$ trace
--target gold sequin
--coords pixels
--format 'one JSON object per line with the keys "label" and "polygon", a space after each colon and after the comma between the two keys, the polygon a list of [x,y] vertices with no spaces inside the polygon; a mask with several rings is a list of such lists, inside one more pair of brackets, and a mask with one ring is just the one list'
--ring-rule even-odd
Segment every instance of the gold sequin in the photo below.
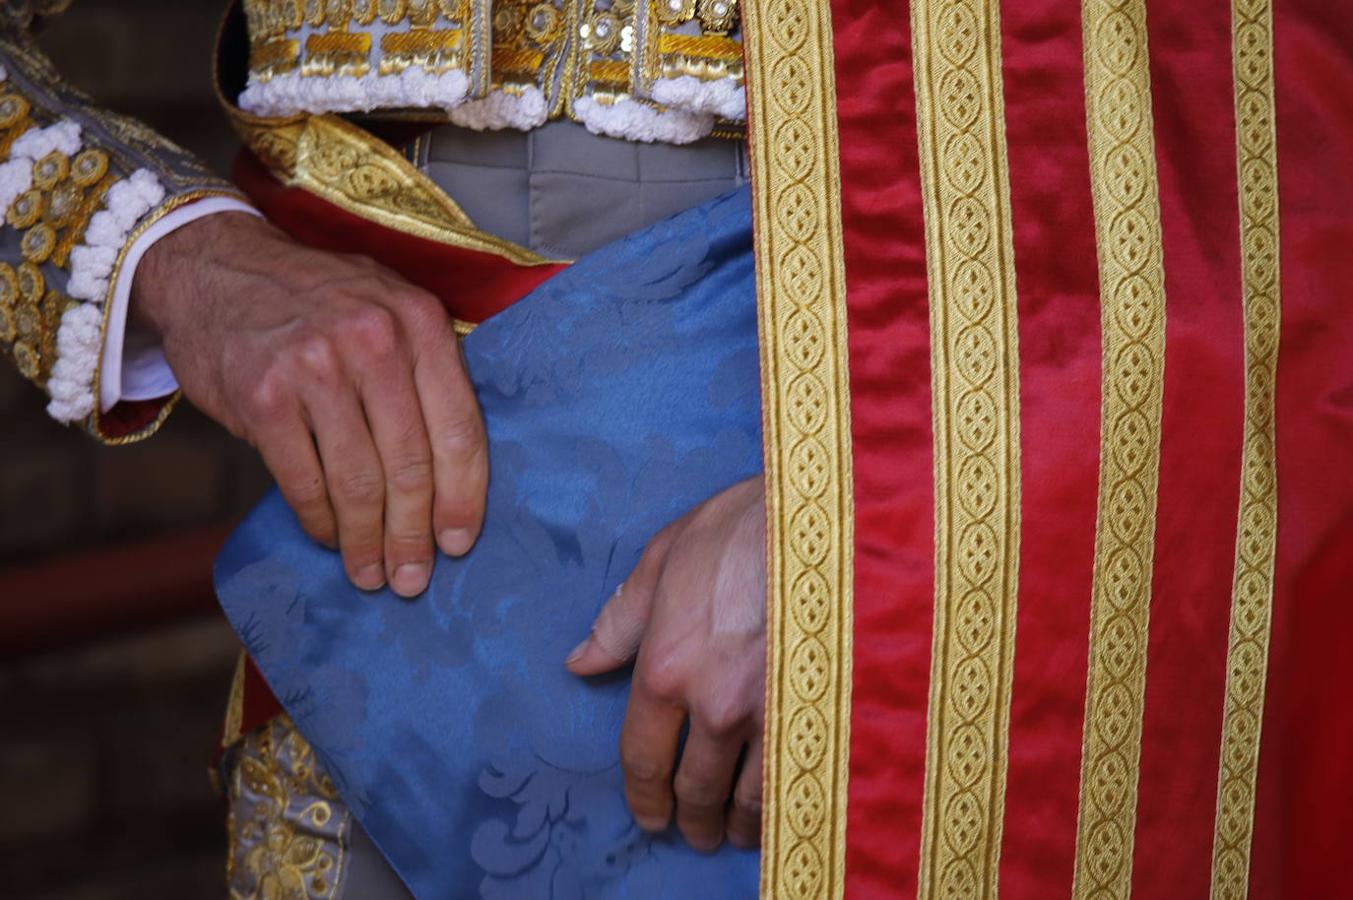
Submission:
{"label": "gold sequin", "polygon": [[0,128],[9,128],[24,120],[31,110],[31,104],[24,98],[16,94],[9,93],[0,95]]}
{"label": "gold sequin", "polygon": [[38,303],[46,291],[46,281],[40,269],[32,263],[26,261],[19,264],[17,271],[17,279],[20,302]]}
{"label": "gold sequin", "polygon": [[45,205],[42,193],[36,190],[29,190],[19,197],[10,208],[6,217],[6,221],[15,228],[21,229],[30,227],[40,219]]}
{"label": "gold sequin", "polygon": [[25,341],[20,340],[13,345],[13,355],[19,371],[27,379],[37,381],[41,370],[38,353],[35,348]]}
{"label": "gold sequin", "polygon": [[495,43],[507,43],[512,41],[521,33],[523,16],[522,11],[517,5],[497,5],[494,10],[492,28]]}
{"label": "gold sequin", "polygon": [[365,26],[371,24],[375,19],[377,15],[377,5],[376,0],[353,0],[351,13],[353,21],[357,24]]}
{"label": "gold sequin", "polygon": [[52,227],[44,223],[38,223],[24,233],[20,243],[21,252],[25,260],[35,264],[41,264],[49,259],[56,244],[56,234]]}
{"label": "gold sequin", "polygon": [[21,294],[19,284],[18,276],[14,268],[8,263],[0,262],[0,307],[12,307],[19,299]]}
{"label": "gold sequin", "polygon": [[66,156],[58,151],[53,151],[33,165],[33,186],[40,190],[49,191],[60,182],[67,178],[70,172],[70,161]]}
{"label": "gold sequin", "polygon": [[553,43],[558,37],[560,32],[561,17],[558,9],[551,3],[546,2],[538,4],[531,8],[526,23],[526,36],[534,42],[541,45]]}
{"label": "gold sequin", "polygon": [[695,14],[696,0],[656,0],[654,10],[659,21],[668,25],[681,24],[691,20]]}
{"label": "gold sequin", "polygon": [[405,0],[378,0],[377,7],[379,16],[384,23],[392,25],[397,24],[407,15],[407,8]]}
{"label": "gold sequin", "polygon": [[735,25],[737,21],[736,0],[698,0],[697,7],[697,15],[703,28],[707,32],[718,35],[727,34]]}
{"label": "gold sequin", "polygon": [[598,54],[605,56],[614,52],[619,45],[621,36],[621,26],[618,19],[608,13],[598,13],[591,18],[590,22],[582,27],[582,36],[586,43],[587,48]]}
{"label": "gold sequin", "polygon": [[34,302],[25,300],[14,309],[16,330],[20,340],[32,342],[40,339],[42,319],[39,306]]}
{"label": "gold sequin", "polygon": [[71,180],[81,187],[87,187],[97,182],[107,173],[109,165],[109,158],[107,153],[98,149],[91,149],[80,152],[75,158],[71,167]]}

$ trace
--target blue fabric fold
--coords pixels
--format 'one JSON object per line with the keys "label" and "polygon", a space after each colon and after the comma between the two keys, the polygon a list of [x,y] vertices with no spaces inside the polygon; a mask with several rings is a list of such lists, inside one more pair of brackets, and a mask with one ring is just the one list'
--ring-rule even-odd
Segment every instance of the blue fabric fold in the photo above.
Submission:
{"label": "blue fabric fold", "polygon": [[217,589],[223,608],[271,687],[332,776],[344,800],[411,890],[419,897],[500,900],[747,898],[757,896],[759,854],[726,847],[710,855],[690,850],[675,831],[652,837],[637,829],[624,803],[617,744],[629,686],[629,673],[582,681],[567,673],[562,662],[657,531],[713,494],[761,471],[758,351],[749,194],[743,189],[616,242],[579,261],[470,334],[463,347],[489,433],[492,470],[484,530],[472,553],[460,560],[438,559],[428,593],[413,601],[351,588],[337,555],[312,543],[274,491],[235,532],[217,562]]}

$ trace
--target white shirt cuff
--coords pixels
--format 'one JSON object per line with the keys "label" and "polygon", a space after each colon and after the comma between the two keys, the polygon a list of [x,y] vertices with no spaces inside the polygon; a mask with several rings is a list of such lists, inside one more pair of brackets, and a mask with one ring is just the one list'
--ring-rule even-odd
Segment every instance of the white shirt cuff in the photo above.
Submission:
{"label": "white shirt cuff", "polygon": [[154,243],[181,227],[206,216],[224,212],[243,212],[260,216],[259,212],[244,202],[229,197],[211,197],[189,203],[167,214],[155,222],[139,236],[129,249],[112,292],[100,372],[100,407],[105,413],[121,401],[149,400],[167,396],[178,389],[178,383],[166,360],[162,346],[156,337],[139,329],[128,330],[127,321],[132,286],[138,263]]}

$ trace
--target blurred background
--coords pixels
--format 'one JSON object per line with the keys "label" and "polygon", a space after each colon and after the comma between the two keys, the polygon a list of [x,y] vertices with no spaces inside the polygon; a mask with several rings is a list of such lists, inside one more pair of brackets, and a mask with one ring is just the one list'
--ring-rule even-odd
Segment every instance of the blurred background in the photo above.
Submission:
{"label": "blurred background", "polygon": [[[207,781],[238,646],[215,606],[210,587],[210,563],[229,526],[262,494],[269,482],[251,450],[187,407],[178,408],[158,437],[131,447],[107,448],[46,418],[44,397],[0,359],[0,638],[0,897],[88,900],[115,898],[207,898],[224,896],[224,808]],[[109,107],[136,116],[226,171],[237,144],[211,92],[210,55],[223,0],[76,0],[69,11],[47,23],[37,38],[67,78]]]}

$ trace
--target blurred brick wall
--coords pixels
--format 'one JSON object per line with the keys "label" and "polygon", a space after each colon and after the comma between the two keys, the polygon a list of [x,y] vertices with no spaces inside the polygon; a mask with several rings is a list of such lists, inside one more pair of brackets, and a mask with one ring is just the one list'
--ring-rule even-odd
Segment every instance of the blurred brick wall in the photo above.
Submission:
{"label": "blurred brick wall", "polygon": [[[223,897],[224,814],[206,779],[207,764],[216,740],[236,644],[223,620],[209,617],[0,666],[0,711],[5,729],[0,758],[0,896],[60,900]],[[158,437],[136,446],[107,449],[45,417],[44,398],[2,361],[0,373],[0,569],[93,547],[116,545],[231,519],[248,509],[268,482],[253,453],[200,415],[181,406]],[[69,79],[115,109],[137,116],[225,170],[236,144],[212,97],[209,56],[224,0],[76,0],[71,11],[48,24],[39,39]],[[44,597],[0,597],[0,603],[44,603]]]}

